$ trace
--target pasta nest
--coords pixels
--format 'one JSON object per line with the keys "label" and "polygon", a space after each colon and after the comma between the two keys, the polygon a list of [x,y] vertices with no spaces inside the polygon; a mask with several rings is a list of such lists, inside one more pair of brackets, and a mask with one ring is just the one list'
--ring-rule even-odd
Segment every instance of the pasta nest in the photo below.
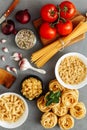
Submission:
{"label": "pasta nest", "polygon": [[80,102],[78,102],[75,106],[70,109],[70,113],[73,117],[77,119],[81,119],[85,117],[86,113],[86,109],[84,103]]}
{"label": "pasta nest", "polygon": [[44,98],[44,96],[41,96],[37,101],[37,107],[38,107],[40,111],[45,112],[47,112],[51,110],[52,109],[48,106],[46,106],[46,102]]}
{"label": "pasta nest", "polygon": [[49,90],[52,91],[60,91],[58,90],[62,91],[66,89],[55,79],[54,79],[50,81],[49,84]]}
{"label": "pasta nest", "polygon": [[59,118],[58,123],[61,129],[66,130],[68,130],[74,127],[74,120],[72,116],[68,114],[65,115]]}
{"label": "pasta nest", "polygon": [[71,108],[77,104],[79,96],[79,94],[78,90],[67,90],[63,92],[62,95],[61,99],[64,106],[69,107],[67,108]]}
{"label": "pasta nest", "polygon": [[57,123],[57,116],[52,112],[46,112],[48,113],[44,113],[41,118],[41,123],[44,128],[53,128]]}
{"label": "pasta nest", "polygon": [[66,114],[67,114],[68,110],[68,108],[61,103],[60,103],[56,105],[52,108],[52,111],[58,116],[62,116]]}

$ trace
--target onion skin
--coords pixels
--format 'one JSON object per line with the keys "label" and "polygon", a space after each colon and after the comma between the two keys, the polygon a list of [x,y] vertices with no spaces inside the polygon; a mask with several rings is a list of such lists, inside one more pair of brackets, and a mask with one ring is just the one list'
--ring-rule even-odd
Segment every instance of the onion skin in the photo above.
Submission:
{"label": "onion skin", "polygon": [[15,23],[11,20],[7,20],[3,22],[1,28],[3,34],[7,35],[11,34],[15,32]]}
{"label": "onion skin", "polygon": [[23,10],[19,10],[15,15],[16,20],[22,24],[25,24],[29,22],[30,21],[30,17],[31,17],[27,9]]}

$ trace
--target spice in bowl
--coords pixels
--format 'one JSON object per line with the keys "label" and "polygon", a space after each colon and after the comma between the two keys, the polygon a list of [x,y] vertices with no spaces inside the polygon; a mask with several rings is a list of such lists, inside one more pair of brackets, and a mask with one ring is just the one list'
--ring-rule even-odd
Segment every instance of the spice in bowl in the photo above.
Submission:
{"label": "spice in bowl", "polygon": [[27,50],[31,48],[35,45],[36,41],[36,37],[34,33],[30,30],[26,29],[23,29],[21,30],[17,33],[15,37],[15,41],[17,45],[19,48]]}
{"label": "spice in bowl", "polygon": [[79,53],[73,53],[75,52],[66,54],[59,59],[56,65],[55,72],[56,77],[59,82],[64,86],[70,88],[70,87],[74,89],[76,88],[77,89],[85,85],[86,85],[87,77],[87,58],[81,54]]}

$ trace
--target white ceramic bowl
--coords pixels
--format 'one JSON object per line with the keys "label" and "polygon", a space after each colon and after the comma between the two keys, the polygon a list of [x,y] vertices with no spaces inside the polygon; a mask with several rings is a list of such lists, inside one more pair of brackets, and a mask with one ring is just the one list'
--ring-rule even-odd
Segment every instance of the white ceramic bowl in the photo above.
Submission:
{"label": "white ceramic bowl", "polygon": [[14,95],[18,97],[24,102],[25,106],[25,110],[23,114],[16,122],[11,122],[13,123],[9,122],[11,123],[5,121],[1,121],[0,119],[0,126],[2,126],[2,127],[10,129],[18,127],[22,125],[26,120],[27,119],[29,110],[28,107],[27,103],[23,97],[18,94],[11,92],[7,92],[5,93],[0,95],[0,99],[2,96],[13,95]]}
{"label": "white ceramic bowl", "polygon": [[76,52],[72,52],[70,53],[65,54],[61,57],[60,57],[56,64],[55,69],[55,74],[56,78],[60,84],[67,88],[72,89],[78,89],[84,87],[87,83],[87,75],[86,73],[86,78],[81,82],[77,84],[73,85],[69,84],[66,84],[61,78],[58,72],[58,68],[62,60],[65,60],[63,59],[69,56],[77,56],[80,60],[81,58],[81,62],[82,60],[85,65],[87,69],[87,57],[79,53]]}

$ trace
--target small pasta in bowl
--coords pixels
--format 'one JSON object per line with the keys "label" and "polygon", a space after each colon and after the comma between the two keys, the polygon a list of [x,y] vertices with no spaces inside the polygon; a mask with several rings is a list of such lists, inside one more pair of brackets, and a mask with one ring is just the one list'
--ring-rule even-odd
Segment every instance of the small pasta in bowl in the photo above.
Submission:
{"label": "small pasta in bowl", "polygon": [[30,75],[26,77],[25,77],[22,82],[21,85],[21,91],[22,95],[28,99],[28,100],[32,100],[39,97],[41,95],[43,91],[43,85],[42,81],[38,76],[34,75]]}
{"label": "small pasta in bowl", "polygon": [[28,116],[28,112],[29,112],[27,103],[23,97],[18,94],[11,92],[6,92],[8,93],[1,94],[0,97],[0,126],[11,129],[14,128],[18,127],[23,124],[26,120]]}
{"label": "small pasta in bowl", "polygon": [[70,52],[72,53],[68,53],[64,55],[61,57],[60,58],[57,62],[55,68],[55,74],[56,78],[59,82],[62,85],[66,88],[71,89],[78,89],[84,87],[87,83],[87,57],[82,54],[75,52]]}

